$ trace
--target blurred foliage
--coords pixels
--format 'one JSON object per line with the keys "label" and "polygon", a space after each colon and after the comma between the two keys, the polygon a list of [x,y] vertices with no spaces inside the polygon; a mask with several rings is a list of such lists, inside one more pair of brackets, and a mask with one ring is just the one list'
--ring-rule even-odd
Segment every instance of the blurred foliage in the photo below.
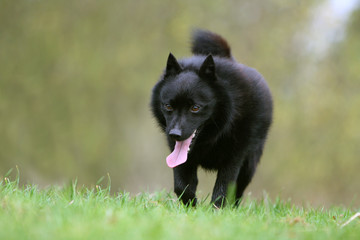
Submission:
{"label": "blurred foliage", "polygon": [[[345,39],[332,45],[327,57],[319,60],[313,53],[304,50],[304,32],[319,1],[248,0],[236,1],[128,1],[87,1],[1,0],[0,5],[0,174],[5,174],[8,169],[18,165],[24,180],[43,185],[65,181],[78,177],[80,183],[91,184],[108,173],[111,177],[113,190],[124,189],[134,192],[141,190],[152,190],[172,186],[172,171],[166,167],[165,158],[168,153],[164,139],[151,116],[148,107],[151,89],[162,72],[169,50],[179,57],[190,55],[189,40],[191,28],[198,27],[208,29],[221,34],[229,41],[235,58],[247,65],[257,68],[267,79],[274,95],[275,107],[274,122],[263,159],[253,182],[248,190],[256,193],[266,189],[272,195],[282,194],[286,197],[318,203],[360,203],[360,196],[354,199],[359,190],[360,148],[360,70],[359,66],[360,58],[360,11],[355,11],[348,25]],[[199,189],[206,194],[210,190],[200,184]]]}

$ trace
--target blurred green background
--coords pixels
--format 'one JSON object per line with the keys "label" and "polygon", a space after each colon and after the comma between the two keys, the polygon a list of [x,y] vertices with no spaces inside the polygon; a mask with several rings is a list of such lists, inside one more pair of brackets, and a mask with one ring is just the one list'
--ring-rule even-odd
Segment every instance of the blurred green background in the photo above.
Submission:
{"label": "blurred green background", "polygon": [[[342,204],[351,205],[360,204],[360,11],[358,1],[308,1],[262,0],[222,1],[209,0],[147,1],[114,0],[104,1],[87,0],[81,1],[59,0],[54,1],[36,0],[0,0],[0,176],[4,176],[9,169],[19,165],[22,182],[41,185],[62,184],[76,177],[81,184],[91,186],[109,172],[113,191],[129,191],[134,194],[140,191],[172,190],[172,170],[166,166],[165,158],[169,153],[165,141],[149,111],[149,100],[152,88],[162,71],[170,51],[178,58],[190,55],[190,33],[193,28],[205,28],[223,35],[231,45],[233,54],[238,61],[257,69],[265,76],[273,93],[275,108],[274,121],[262,160],[254,179],[247,191],[258,197],[265,190],[272,197],[290,198],[299,203],[306,202],[322,205]],[[200,172],[199,194],[206,197],[214,184],[214,174]]]}

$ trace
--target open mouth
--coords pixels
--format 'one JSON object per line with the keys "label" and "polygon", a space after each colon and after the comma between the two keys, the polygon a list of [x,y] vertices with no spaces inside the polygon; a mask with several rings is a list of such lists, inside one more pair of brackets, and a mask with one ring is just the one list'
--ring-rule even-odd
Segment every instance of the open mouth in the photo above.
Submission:
{"label": "open mouth", "polygon": [[166,159],[167,165],[171,168],[173,168],[186,162],[187,158],[188,158],[188,154],[191,150],[198,135],[199,131],[195,130],[191,136],[187,139],[183,141],[176,141],[175,146],[173,151]]}
{"label": "open mouth", "polygon": [[190,152],[195,142],[198,135],[198,130],[197,129],[193,132],[191,141],[188,149],[188,154]]}

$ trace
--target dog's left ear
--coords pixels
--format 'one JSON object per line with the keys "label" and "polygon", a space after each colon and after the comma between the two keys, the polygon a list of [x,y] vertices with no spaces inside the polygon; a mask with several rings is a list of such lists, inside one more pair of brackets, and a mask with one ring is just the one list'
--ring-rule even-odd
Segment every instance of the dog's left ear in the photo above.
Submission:
{"label": "dog's left ear", "polygon": [[214,79],[215,77],[215,64],[213,58],[211,54],[209,54],[204,61],[200,68],[199,72],[199,76],[203,78],[209,78]]}
{"label": "dog's left ear", "polygon": [[182,69],[177,60],[171,52],[168,57],[166,69],[165,74],[167,76],[175,75],[180,73]]}

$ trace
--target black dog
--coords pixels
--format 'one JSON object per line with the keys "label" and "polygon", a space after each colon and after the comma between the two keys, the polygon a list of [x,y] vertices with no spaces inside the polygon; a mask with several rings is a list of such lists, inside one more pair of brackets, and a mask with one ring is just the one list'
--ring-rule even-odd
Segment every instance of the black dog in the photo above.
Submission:
{"label": "black dog", "polygon": [[241,198],[244,190],[251,180],[261,156],[266,138],[272,119],[272,100],[270,92],[264,78],[254,69],[236,62],[230,52],[230,48],[225,40],[219,35],[207,31],[199,30],[193,33],[192,52],[195,56],[177,61],[175,57],[170,53],[165,70],[160,80],[153,89],[151,103],[152,111],[162,130],[166,133],[169,146],[172,152],[166,159],[168,166],[174,169],[174,186],[175,192],[185,204],[196,204],[195,194],[198,181],[197,174],[197,169],[199,165],[206,169],[218,171],[212,197],[212,202],[219,207],[223,206],[229,184],[236,183],[236,197],[237,201]]}

